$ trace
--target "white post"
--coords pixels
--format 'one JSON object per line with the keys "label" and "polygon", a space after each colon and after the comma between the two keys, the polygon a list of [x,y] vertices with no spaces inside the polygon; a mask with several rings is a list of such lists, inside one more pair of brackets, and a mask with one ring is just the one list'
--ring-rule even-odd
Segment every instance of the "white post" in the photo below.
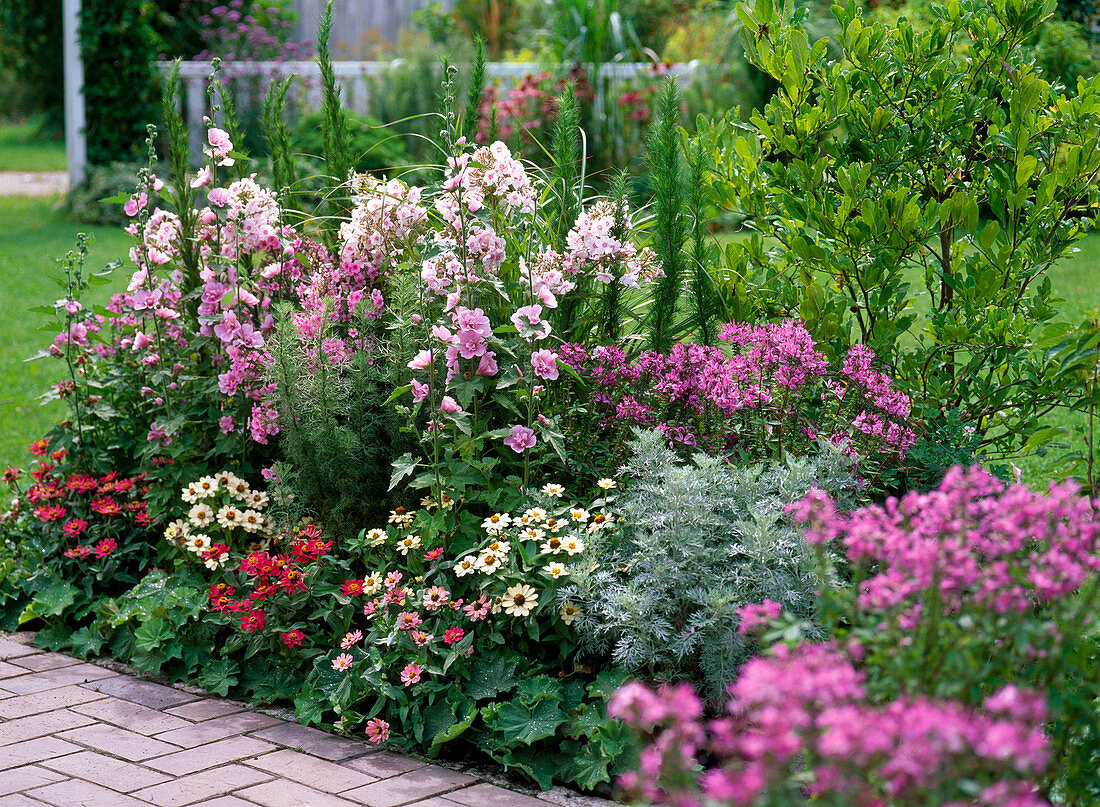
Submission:
{"label": "white post", "polygon": [[79,32],[81,0],[63,0],[63,25],[64,95],[65,139],[70,188],[74,187],[84,179],[87,156],[85,134],[85,104],[83,95],[84,75],[79,38]]}

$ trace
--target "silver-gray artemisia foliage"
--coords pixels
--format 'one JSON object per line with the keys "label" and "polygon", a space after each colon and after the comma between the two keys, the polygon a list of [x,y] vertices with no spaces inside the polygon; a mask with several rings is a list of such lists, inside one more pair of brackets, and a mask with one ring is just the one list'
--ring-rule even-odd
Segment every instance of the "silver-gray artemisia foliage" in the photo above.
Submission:
{"label": "silver-gray artemisia foliage", "polygon": [[665,439],[658,431],[639,432],[631,444],[631,457],[621,475],[624,486],[621,511],[624,527],[617,546],[600,543],[595,535],[588,544],[596,567],[575,572],[573,582],[561,595],[582,607],[576,625],[583,644],[594,652],[610,652],[615,664],[657,681],[690,680],[709,697],[718,696],[753,650],[753,643],[738,633],[738,607],[770,598],[801,619],[814,620],[820,583],[814,556],[784,512],[785,505],[801,500],[814,485],[848,504],[856,487],[851,460],[826,443],[819,456],[734,466],[721,459],[698,454],[686,463],[665,446]]}

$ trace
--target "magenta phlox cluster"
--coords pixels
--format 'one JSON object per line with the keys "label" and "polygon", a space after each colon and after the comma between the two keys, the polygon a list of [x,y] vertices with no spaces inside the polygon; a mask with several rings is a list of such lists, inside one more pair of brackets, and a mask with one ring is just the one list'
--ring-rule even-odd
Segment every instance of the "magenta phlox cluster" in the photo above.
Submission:
{"label": "magenta phlox cluster", "polygon": [[[665,686],[655,690],[637,682],[625,685],[614,695],[607,709],[648,739],[639,756],[638,770],[622,776],[620,783],[632,796],[683,807],[769,803],[784,793],[794,796],[805,788],[820,803],[874,805],[980,804],[1017,807],[1045,805],[1030,779],[1046,770],[1051,749],[1042,728],[1046,715],[1042,696],[1010,686],[991,695],[979,711],[953,701],[904,696],[880,705],[869,700],[863,677],[846,654],[832,644],[795,646],[778,645],[772,656],[752,659],[729,688],[728,715],[705,721],[699,700],[689,685]],[[969,801],[955,783],[975,781],[980,789],[977,801]]]}
{"label": "magenta phlox cluster", "polygon": [[768,456],[813,441],[820,433],[845,446],[849,453],[864,458],[893,461],[903,457],[915,440],[910,420],[910,400],[881,372],[871,369],[875,354],[863,345],[854,347],[842,367],[832,367],[801,321],[793,319],[776,324],[750,325],[730,322],[721,329],[719,347],[680,342],[666,354],[645,351],[630,361],[622,349],[610,346],[588,348],[568,343],[560,348],[561,359],[586,382],[599,429],[604,432],[620,425],[642,425],[659,428],[675,446],[690,448],[698,446],[715,453],[745,452]]}
{"label": "magenta phlox cluster", "polygon": [[792,510],[795,518],[807,525],[807,540],[815,544],[838,539],[852,561],[873,567],[875,573],[861,585],[860,606],[875,611],[906,611],[935,590],[944,610],[952,614],[974,606],[999,613],[1021,613],[1072,594],[1100,567],[1100,525],[1089,502],[1073,483],[1052,484],[1044,495],[1017,484],[1008,487],[985,469],[977,466],[951,469],[937,489],[927,493],[912,492],[881,505],[866,506],[847,516],[837,512],[823,495],[812,495]]}

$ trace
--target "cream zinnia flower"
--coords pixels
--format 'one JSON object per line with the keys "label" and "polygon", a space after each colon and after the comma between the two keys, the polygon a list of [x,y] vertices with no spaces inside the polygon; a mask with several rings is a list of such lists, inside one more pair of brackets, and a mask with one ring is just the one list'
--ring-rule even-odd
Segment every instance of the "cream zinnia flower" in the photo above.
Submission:
{"label": "cream zinnia flower", "polygon": [[580,616],[581,612],[579,608],[574,603],[567,601],[562,606],[560,612],[561,619],[565,625],[569,626]]}
{"label": "cream zinnia flower", "polygon": [[617,484],[613,479],[607,478],[601,478],[596,483],[601,489],[606,490],[610,490],[615,488]]}
{"label": "cream zinnia flower", "polygon": [[245,480],[235,477],[227,487],[231,495],[239,501],[247,500],[251,493],[250,485]]}
{"label": "cream zinnia flower", "polygon": [[541,539],[545,534],[544,530],[533,527],[527,527],[520,532],[519,536],[522,540],[537,541]]}
{"label": "cream zinnia flower", "polygon": [[255,532],[261,529],[264,525],[264,518],[260,513],[251,509],[247,509],[241,515],[241,526],[248,532]]}
{"label": "cream zinnia flower", "polygon": [[233,505],[225,505],[217,512],[217,523],[226,529],[232,529],[243,524],[243,516],[242,511]]}
{"label": "cream zinnia flower", "polygon": [[402,507],[398,507],[390,513],[388,522],[400,526],[404,526],[411,523],[415,511],[409,511]]}
{"label": "cream zinnia flower", "polygon": [[510,515],[497,513],[484,519],[481,527],[491,534],[498,534],[508,527],[511,522]]}
{"label": "cream zinnia flower", "polygon": [[191,504],[196,504],[201,497],[196,483],[190,483],[187,487],[183,488],[181,495],[182,500],[186,503]]}
{"label": "cream zinnia flower", "polygon": [[397,546],[398,551],[403,555],[407,556],[409,551],[420,546],[421,542],[421,536],[417,535],[413,535],[404,538],[398,541]]}
{"label": "cream zinnia flower", "polygon": [[371,547],[376,547],[384,543],[387,537],[387,533],[382,529],[376,528],[368,531],[365,536]]}
{"label": "cream zinnia flower", "polygon": [[199,528],[204,528],[210,524],[215,518],[215,514],[212,508],[204,502],[200,502],[192,507],[188,513],[188,517],[192,524]]}
{"label": "cream zinnia flower", "polygon": [[543,493],[555,498],[561,498],[564,492],[564,487],[555,483],[546,483],[541,489]]}
{"label": "cream zinnia flower", "polygon": [[491,575],[501,568],[504,559],[498,554],[491,552],[483,552],[478,558],[475,564],[475,569],[486,575]]}
{"label": "cream zinnia flower", "polygon": [[538,603],[538,594],[534,589],[525,584],[518,584],[507,589],[501,603],[503,610],[510,615],[520,617],[528,616]]}
{"label": "cream zinnia flower", "polygon": [[368,596],[372,595],[381,589],[383,582],[383,577],[378,573],[373,572],[366,575],[363,579],[364,594]]}
{"label": "cream zinnia flower", "polygon": [[231,472],[224,470],[216,474],[212,478],[217,484],[225,487],[228,489],[230,485],[237,477]]}
{"label": "cream zinnia flower", "polygon": [[196,533],[187,537],[185,543],[186,548],[196,554],[200,554],[210,548],[212,542],[208,535],[200,533]]}
{"label": "cream zinnia flower", "polygon": [[542,568],[542,573],[554,579],[557,579],[569,575],[568,569],[561,562],[552,562]]}
{"label": "cream zinnia flower", "polygon": [[254,509],[261,510],[265,508],[269,501],[268,494],[262,491],[251,491],[245,500],[248,505]]}
{"label": "cream zinnia flower", "polygon": [[212,496],[218,492],[220,483],[218,479],[214,477],[207,476],[201,478],[193,484],[197,491],[200,498],[206,498]]}
{"label": "cream zinnia flower", "polygon": [[543,508],[533,507],[524,512],[524,524],[540,522],[547,517],[547,512]]}
{"label": "cream zinnia flower", "polygon": [[583,551],[584,549],[584,543],[580,539],[570,536],[563,541],[563,548],[566,553],[570,555],[574,555]]}
{"label": "cream zinnia flower", "polygon": [[473,572],[477,567],[477,559],[472,556],[467,556],[457,561],[452,569],[457,577],[463,577]]}
{"label": "cream zinnia flower", "polygon": [[539,547],[543,553],[557,554],[562,551],[563,547],[562,539],[556,536],[551,536]]}
{"label": "cream zinnia flower", "polygon": [[582,508],[574,508],[570,510],[570,517],[576,522],[586,522],[589,516],[588,511]]}
{"label": "cream zinnia flower", "polygon": [[186,538],[190,531],[190,527],[187,522],[181,519],[177,519],[166,526],[164,534],[167,539],[174,542],[178,539]]}
{"label": "cream zinnia flower", "polygon": [[496,554],[505,555],[510,551],[511,547],[510,543],[506,541],[495,540],[489,543],[482,551],[485,552],[491,552]]}

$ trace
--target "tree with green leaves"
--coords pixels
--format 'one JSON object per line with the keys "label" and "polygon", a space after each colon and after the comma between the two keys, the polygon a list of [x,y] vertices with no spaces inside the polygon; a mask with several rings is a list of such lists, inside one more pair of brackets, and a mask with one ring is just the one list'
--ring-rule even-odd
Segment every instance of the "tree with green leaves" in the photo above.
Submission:
{"label": "tree with green leaves", "polygon": [[709,126],[716,203],[742,216],[752,236],[727,247],[723,260],[727,309],[771,319],[802,316],[818,342],[839,353],[855,342],[868,344],[912,393],[920,416],[932,425],[926,441],[937,443],[936,426],[953,417],[976,428],[987,456],[1005,456],[1051,437],[1039,419],[1073,393],[1058,386],[1041,341],[1071,328],[1055,321],[1057,302],[1045,273],[1099,220],[1100,204],[1100,81],[1081,81],[1073,98],[1057,92],[1034,68],[1023,45],[1054,9],[1054,0],[948,0],[932,8],[933,23],[917,30],[903,17],[893,26],[866,23],[854,0],[832,7],[840,28],[841,58],[829,59],[826,41],[810,42],[800,22],[805,13],[775,8],[771,0],[739,5],[744,46],[752,62],[776,78],[781,87],[766,108],[741,124],[735,115]]}

